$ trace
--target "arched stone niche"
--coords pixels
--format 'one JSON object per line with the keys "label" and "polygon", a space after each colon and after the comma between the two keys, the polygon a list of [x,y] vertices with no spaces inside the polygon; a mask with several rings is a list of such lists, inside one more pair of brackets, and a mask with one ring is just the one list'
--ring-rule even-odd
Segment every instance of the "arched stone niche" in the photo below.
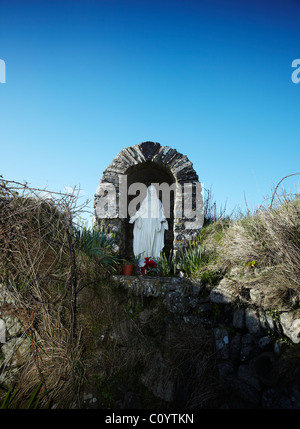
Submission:
{"label": "arched stone niche", "polygon": [[[125,148],[115,157],[110,165],[105,170],[96,192],[94,200],[95,216],[97,223],[108,227],[110,231],[114,233],[119,250],[120,255],[127,258],[132,256],[133,230],[133,225],[129,223],[129,217],[127,209],[129,203],[137,195],[130,195],[128,191],[131,185],[138,182],[146,185],[155,184],[159,185],[166,184],[170,187],[170,212],[168,217],[169,229],[165,234],[165,245],[164,252],[168,255],[171,249],[177,250],[183,246],[197,234],[203,223],[203,207],[202,188],[192,164],[187,157],[168,146],[162,146],[158,143],[147,141],[134,146]],[[190,208],[197,211],[197,215],[190,213],[186,216],[185,204],[189,204]],[[126,211],[121,204],[121,196],[126,192]],[[189,187],[193,190],[188,195],[183,191]],[[159,192],[159,196],[163,203],[162,192]]]}

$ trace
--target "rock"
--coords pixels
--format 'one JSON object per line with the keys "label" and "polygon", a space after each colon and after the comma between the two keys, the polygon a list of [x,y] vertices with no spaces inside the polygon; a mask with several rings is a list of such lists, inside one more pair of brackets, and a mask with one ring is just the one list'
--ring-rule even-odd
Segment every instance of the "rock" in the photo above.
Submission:
{"label": "rock", "polygon": [[279,356],[281,354],[283,347],[284,349],[285,343],[281,340],[276,340],[274,343],[273,350],[275,355]]}
{"label": "rock", "polygon": [[269,328],[269,326],[267,318],[265,311],[260,308],[258,308],[257,312],[257,316],[259,320],[259,322],[263,330],[268,330]]}
{"label": "rock", "polygon": [[83,395],[83,401],[85,402],[91,400],[93,398],[93,394],[92,393],[88,393],[84,392]]}
{"label": "rock", "polygon": [[244,323],[245,315],[244,309],[240,308],[238,308],[234,310],[233,317],[233,324],[234,328],[241,329],[245,328],[244,327]]}
{"label": "rock", "polygon": [[170,292],[166,294],[166,296],[163,301],[166,307],[170,312],[179,314],[183,314],[187,312],[189,308],[189,304],[188,299],[181,294],[183,293],[175,292]]}
{"label": "rock", "polygon": [[231,339],[229,347],[230,349],[230,360],[235,363],[238,363],[240,360],[240,353],[242,342],[242,335],[238,333]]}
{"label": "rock", "polygon": [[280,318],[281,325],[284,333],[287,337],[291,339],[293,343],[299,343],[300,341],[300,309],[299,309],[292,312],[287,312],[281,313]]}
{"label": "rock", "polygon": [[242,336],[242,343],[240,352],[241,356],[241,361],[243,362],[247,361],[255,355],[256,351],[256,340],[254,336],[249,333]]}
{"label": "rock", "polygon": [[212,309],[212,307],[210,303],[208,302],[202,302],[204,303],[200,303],[199,306],[198,311],[201,313],[206,313],[211,311]]}
{"label": "rock", "polygon": [[236,301],[236,290],[234,286],[232,284],[227,278],[223,278],[219,284],[213,289],[212,290],[210,294],[210,300],[215,303],[223,304],[227,304],[232,303]]}
{"label": "rock", "polygon": [[228,359],[229,357],[229,339],[228,332],[226,329],[222,328],[215,328],[214,331],[215,336],[216,348],[217,352],[222,359]]}
{"label": "rock", "polygon": [[258,345],[261,349],[265,349],[266,348],[271,344],[271,340],[270,337],[266,336],[262,337],[258,340]]}
{"label": "rock", "polygon": [[4,305],[5,304],[14,304],[13,300],[10,293],[9,292],[3,284],[1,282],[0,287],[0,306]]}
{"label": "rock", "polygon": [[7,389],[13,384],[15,384],[18,378],[19,370],[19,368],[17,367],[11,367],[3,369],[0,375],[0,384]]}
{"label": "rock", "polygon": [[9,341],[2,345],[1,350],[4,357],[4,361],[9,363],[13,366],[21,366],[25,361],[28,355],[30,349],[31,343],[29,338],[23,337],[19,337],[17,338],[13,338]]}
{"label": "rock", "polygon": [[267,325],[273,332],[275,328],[275,324],[273,318],[267,313],[265,313],[265,314]]}
{"label": "rock", "polygon": [[10,315],[6,316],[3,316],[3,319],[5,323],[6,327],[6,331],[9,337],[10,336],[11,337],[16,336],[16,335],[21,333],[23,327],[20,321],[17,317]]}
{"label": "rock", "polygon": [[263,335],[263,330],[261,326],[259,317],[256,311],[257,310],[251,309],[253,308],[248,308],[245,313],[245,323],[248,330],[251,334],[255,336],[259,336]]}
{"label": "rock", "polygon": [[0,384],[2,383],[8,388],[12,382],[13,384],[17,379],[19,368],[25,363],[31,348],[31,343],[28,337],[23,336],[21,337],[16,337],[11,339],[1,346],[2,362],[1,362],[3,370],[0,375]]}
{"label": "rock", "polygon": [[249,292],[250,298],[253,304],[257,306],[263,306],[264,304],[265,293],[264,292],[261,288],[262,287],[258,287],[254,288],[251,288]]}

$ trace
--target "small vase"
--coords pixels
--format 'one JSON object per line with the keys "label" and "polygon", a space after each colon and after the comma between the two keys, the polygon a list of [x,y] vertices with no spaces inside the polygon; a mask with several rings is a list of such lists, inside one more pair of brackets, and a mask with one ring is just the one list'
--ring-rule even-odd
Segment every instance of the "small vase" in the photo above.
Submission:
{"label": "small vase", "polygon": [[123,265],[123,274],[129,276],[131,276],[133,271],[134,265]]}

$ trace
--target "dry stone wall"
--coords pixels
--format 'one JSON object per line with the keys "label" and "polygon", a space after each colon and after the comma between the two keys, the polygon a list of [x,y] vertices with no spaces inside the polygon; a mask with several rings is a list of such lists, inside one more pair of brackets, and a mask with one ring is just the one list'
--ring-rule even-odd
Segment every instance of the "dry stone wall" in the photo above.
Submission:
{"label": "dry stone wall", "polygon": [[[115,284],[121,286],[131,295],[157,298],[165,305],[166,315],[172,315],[185,324],[195,328],[204,326],[208,330],[212,331],[215,343],[215,353],[217,365],[217,373],[221,384],[230,399],[222,401],[218,407],[223,408],[300,409],[300,386],[296,379],[291,381],[280,376],[283,353],[300,342],[300,315],[299,310],[291,311],[284,309],[280,311],[272,312],[258,305],[257,294],[248,293],[248,298],[237,295],[236,288],[231,287],[228,278],[224,278],[216,287],[212,288],[198,281],[184,278],[153,278],[145,276],[136,277],[120,276],[113,276]],[[162,373],[168,371],[167,362],[163,361],[160,365]],[[168,393],[163,397],[167,402],[172,389],[169,385]],[[153,381],[152,389],[154,394],[158,387]],[[193,375],[197,381],[197,372]]]}

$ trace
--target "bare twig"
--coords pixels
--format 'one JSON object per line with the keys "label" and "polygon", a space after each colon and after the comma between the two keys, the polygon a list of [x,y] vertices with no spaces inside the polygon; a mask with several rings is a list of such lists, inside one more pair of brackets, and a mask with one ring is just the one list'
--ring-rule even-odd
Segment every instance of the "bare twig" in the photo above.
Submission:
{"label": "bare twig", "polygon": [[293,173],[295,174],[291,174],[284,177],[280,180],[275,188],[273,195],[271,200],[270,207],[272,207],[273,201],[275,197],[276,192],[279,186],[282,182],[284,180],[289,177],[291,177],[295,175],[299,175],[300,173]]}

